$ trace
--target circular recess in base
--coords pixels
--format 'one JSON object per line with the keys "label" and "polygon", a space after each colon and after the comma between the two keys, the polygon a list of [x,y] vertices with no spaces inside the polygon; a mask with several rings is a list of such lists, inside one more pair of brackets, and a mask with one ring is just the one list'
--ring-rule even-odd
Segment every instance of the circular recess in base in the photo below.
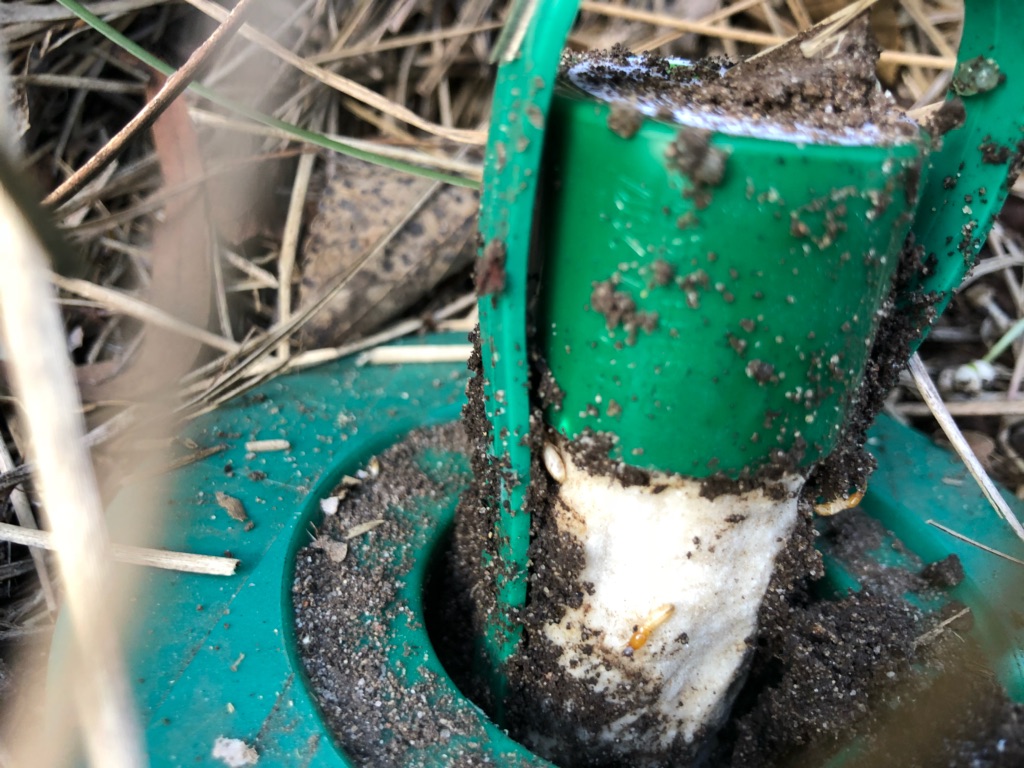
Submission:
{"label": "circular recess in base", "polygon": [[[229,553],[242,562],[232,577],[201,576],[123,566],[139,591],[129,662],[153,768],[227,764],[213,755],[219,740],[228,738],[256,751],[259,766],[354,766],[332,738],[308,687],[296,648],[291,597],[295,555],[320,517],[319,503],[345,474],[353,474],[370,459],[414,429],[457,419],[464,399],[465,367],[459,364],[357,367],[350,359],[273,380],[197,421],[187,433],[202,449],[223,446],[221,451],[173,472],[164,508],[163,548],[213,555]],[[963,563],[968,576],[950,595],[973,608],[976,634],[1013,699],[1024,700],[1024,628],[1012,618],[1024,614],[1024,597],[1017,565],[958,540],[928,523],[928,519],[1020,558],[1024,550],[990,509],[957,459],[914,432],[883,417],[873,431],[870,446],[880,462],[863,507],[928,563],[955,552]],[[549,766],[500,731],[454,687],[433,651],[423,625],[423,582],[430,560],[451,522],[458,496],[470,478],[466,457],[452,452],[423,462],[447,490],[406,545],[413,569],[403,573],[402,599],[413,609],[413,617],[386,626],[405,660],[401,673],[411,684],[427,673],[446,686],[446,703],[477,723],[471,735],[455,735],[447,744],[424,747],[407,765],[449,767],[455,755],[476,755],[481,763],[505,766]],[[241,500],[254,527],[231,518],[216,504],[217,491]],[[245,443],[268,439],[288,441],[287,451],[250,452]],[[133,514],[130,487],[111,506],[111,518]],[[846,580],[840,564],[831,563],[829,577],[839,591],[858,586]],[[432,343],[462,343],[461,336],[438,335]],[[54,666],[64,656],[56,645]],[[68,631],[62,618],[57,634]]]}

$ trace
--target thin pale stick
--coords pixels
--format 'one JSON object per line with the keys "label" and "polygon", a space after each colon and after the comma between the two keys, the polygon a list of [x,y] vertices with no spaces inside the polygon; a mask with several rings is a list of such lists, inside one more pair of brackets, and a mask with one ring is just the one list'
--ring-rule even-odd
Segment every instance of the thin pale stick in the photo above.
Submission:
{"label": "thin pale stick", "polygon": [[997,556],[1020,565],[1024,566],[1024,560],[1019,559],[983,544],[960,533],[930,519],[926,523],[950,535],[971,545]]}
{"label": "thin pale stick", "polygon": [[250,345],[246,344],[241,352],[245,357],[232,369],[224,374],[216,385],[203,396],[181,405],[176,412],[183,413],[203,403],[205,399],[215,398],[229,389],[244,373],[248,366],[265,356],[283,340],[294,333],[306,323],[341,291],[357,271],[371,259],[376,257],[437,192],[441,187],[441,182],[434,182],[404,213],[400,219],[344,271],[335,276],[322,290],[318,296],[285,323],[278,322],[262,337]]}
{"label": "thin pale stick", "polygon": [[220,351],[232,353],[238,352],[241,348],[239,343],[187,323],[145,302],[121,292],[98,285],[85,280],[64,277],[51,272],[50,278],[54,285],[63,290],[104,305],[109,309],[135,318],[170,331],[192,338]]}
{"label": "thin pale stick", "polygon": [[730,27],[720,27],[700,21],[693,21],[669,16],[591,0],[584,0],[580,4],[581,11],[586,11],[608,16],[674,29],[684,32],[761,45],[774,45],[784,40],[773,34]]}
{"label": "thin pale stick", "polygon": [[510,4],[502,30],[494,46],[489,60],[490,64],[507,63],[517,58],[531,20],[537,8],[538,0],[514,0]]}
{"label": "thin pale stick", "polygon": [[[312,153],[303,155],[299,160],[293,183],[291,197],[287,211],[278,264],[278,275],[279,289],[277,293],[278,313],[278,322],[287,322],[292,314],[291,295],[293,274],[295,265],[305,204],[316,156]],[[278,346],[277,357],[281,360],[287,360],[290,353],[290,344],[288,339],[282,339]]]}
{"label": "thin pale stick", "polygon": [[227,14],[220,25],[188,59],[176,73],[167,79],[155,96],[113,137],[91,158],[70,177],[44,199],[44,205],[56,206],[68,200],[126,148],[127,142],[134,136],[149,127],[174,99],[181,95],[198,73],[201,66],[226,43],[243,22],[253,0],[239,0],[235,7]]}
{"label": "thin pale stick", "polygon": [[934,25],[929,19],[927,10],[923,6],[920,0],[900,0],[901,4],[916,24],[925,34],[941,55],[955,57],[956,53],[945,37]]}
{"label": "thin pale stick", "polygon": [[432,345],[384,346],[371,349],[359,355],[356,361],[356,366],[371,365],[422,364],[449,362],[463,362],[467,360],[472,351],[472,346],[467,344],[438,344]]}
{"label": "thin pale stick", "polygon": [[376,128],[384,136],[390,136],[400,142],[407,143],[412,142],[416,139],[405,127],[397,124],[385,113],[379,113],[354,99],[342,97],[341,102],[345,110],[365,121]]}
{"label": "thin pale stick", "polygon": [[907,51],[889,50],[883,50],[879,57],[879,62],[907,66],[918,66],[926,68],[941,70],[951,70],[955,69],[957,61],[955,57],[939,56],[928,54],[924,54]]}
{"label": "thin pale stick", "polygon": [[[579,7],[583,10],[611,17],[620,18],[714,38],[735,40],[763,46],[774,46],[784,43],[788,39],[770,33],[741,29],[733,27],[722,27],[700,21],[693,21],[609,4],[592,0],[584,0]],[[953,70],[956,65],[956,58],[891,50],[884,50],[880,55],[879,62],[903,65],[915,65],[936,69]]]}
{"label": "thin pale stick", "polygon": [[[763,0],[740,0],[705,16],[695,21],[705,24],[712,25],[729,19],[735,15],[752,7],[760,5]],[[633,50],[642,51],[654,49],[673,41],[689,33],[682,31],[677,30],[667,33],[663,33],[643,41],[635,46]]]}
{"label": "thin pale stick", "polygon": [[770,3],[770,0],[761,0],[760,7],[771,32],[777,35],[785,35],[787,30],[783,26],[782,21],[777,13]]}
{"label": "thin pale stick", "polygon": [[[73,12],[51,3],[41,4],[23,2],[21,3],[3,3],[0,7],[0,25],[23,23],[69,21],[77,19]],[[163,4],[165,0],[107,0],[91,4],[90,9],[97,15],[108,16],[125,13],[140,9]]]}
{"label": "thin pale stick", "polygon": [[354,10],[350,9],[347,15],[345,26],[340,29],[338,34],[331,46],[331,51],[337,51],[343,48],[357,28],[365,19],[367,15],[373,6],[373,0],[359,0],[359,4]]}
{"label": "thin pale stick", "polygon": [[919,123],[927,122],[928,119],[945,105],[945,100],[938,102],[934,102],[908,110],[905,114],[910,118]]}
{"label": "thin pale stick", "polygon": [[997,489],[964,437],[942,400],[918,354],[916,353],[910,358],[909,367],[921,395],[930,408],[937,422],[995,510],[1006,521],[1017,536],[1024,541],[1024,528]]}
{"label": "thin pale stick", "polygon": [[813,23],[808,11],[802,0],[786,0],[787,5],[793,15],[794,19],[801,30],[807,29],[811,27]]}
{"label": "thin pale stick", "polygon": [[145,90],[145,85],[141,83],[80,76],[48,74],[28,74],[12,77],[14,84],[69,89],[77,89],[95,92],[126,94],[143,94]]}
{"label": "thin pale stick", "polygon": [[[770,33],[739,29],[734,27],[718,27],[702,18],[696,22],[682,18],[585,0],[579,7],[584,10],[651,25],[676,30],[682,34],[693,34],[723,40],[736,40],[740,42],[774,47],[783,43],[788,39]],[[953,70],[956,66],[956,56],[944,56],[900,50],[884,50],[879,56],[879,62],[908,67],[922,67],[935,70]],[[651,48],[670,42],[679,36],[667,36],[644,42],[642,48]]]}
{"label": "thin pale stick", "polygon": [[[958,417],[981,416],[1003,416],[1007,417],[1024,416],[1024,400],[1020,399],[1009,400],[1003,396],[996,399],[980,399],[946,402],[945,406],[950,415]],[[893,410],[902,415],[910,417],[916,417],[932,415],[932,411],[928,405],[924,403],[910,402],[893,405]]]}
{"label": "thin pale stick", "polygon": [[[234,558],[186,553],[111,543],[110,548],[115,560],[122,563],[197,574],[224,576],[234,575],[240,561]],[[0,523],[0,541],[26,546],[36,550],[54,550],[53,533],[4,523]]]}
{"label": "thin pale stick", "polygon": [[[306,351],[289,358],[287,366],[282,369],[272,360],[263,360],[251,367],[248,373],[254,376],[260,376],[272,369],[287,372],[304,369],[347,357],[362,351],[409,335],[422,329],[427,324],[422,318],[411,318],[399,322],[382,331],[346,345]],[[431,323],[442,329],[447,329],[450,317],[468,309],[475,308],[477,300],[475,294],[467,294],[434,313],[431,318]],[[193,385],[194,391],[201,391],[213,384],[211,380],[197,382]]]}
{"label": "thin pale stick", "polygon": [[[169,201],[195,189],[207,181],[221,177],[235,169],[262,162],[290,157],[299,153],[295,150],[282,150],[223,164],[208,170],[184,182],[168,186],[162,186],[141,201],[124,209],[81,224],[68,231],[68,235],[78,241],[85,241],[160,208]],[[108,186],[105,194],[113,194],[120,191]],[[67,208],[60,208],[58,214]],[[130,193],[135,190],[123,190]],[[72,204],[72,210],[78,206]]]}
{"label": "thin pale stick", "polygon": [[273,274],[231,250],[224,248],[221,252],[221,258],[228,262],[231,266],[248,276],[261,288],[277,289],[279,284],[277,279]]}
{"label": "thin pale stick", "polygon": [[830,44],[834,36],[879,0],[858,0],[858,1],[836,12],[811,28],[820,30],[812,37],[802,42],[800,48],[805,57],[812,58],[826,46]]}
{"label": "thin pale stick", "polygon": [[966,607],[939,623],[937,626],[915,638],[913,645],[915,648],[927,643],[944,632],[947,627],[971,613],[971,608]]}

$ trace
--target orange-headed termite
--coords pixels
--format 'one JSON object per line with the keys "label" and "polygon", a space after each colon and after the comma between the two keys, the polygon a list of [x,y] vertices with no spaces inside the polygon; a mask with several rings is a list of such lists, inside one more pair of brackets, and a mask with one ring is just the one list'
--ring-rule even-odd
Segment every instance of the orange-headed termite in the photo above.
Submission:
{"label": "orange-headed termite", "polygon": [[840,497],[831,501],[814,505],[814,512],[820,516],[832,516],[846,510],[854,508],[860,503],[864,495],[864,490],[859,490],[844,497]]}
{"label": "orange-headed termite", "polygon": [[634,631],[627,644],[624,654],[631,657],[634,652],[644,646],[648,640],[651,633],[664,623],[675,611],[673,604],[664,604],[651,611],[641,624],[634,626]]}

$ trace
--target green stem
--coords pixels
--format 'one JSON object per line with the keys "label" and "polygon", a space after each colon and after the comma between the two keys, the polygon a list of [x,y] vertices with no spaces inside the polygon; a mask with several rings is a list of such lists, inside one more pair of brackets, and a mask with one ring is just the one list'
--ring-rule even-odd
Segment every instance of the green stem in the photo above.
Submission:
{"label": "green stem", "polygon": [[1024,319],[1018,319],[989,350],[981,359],[986,362],[992,363],[1024,333]]}

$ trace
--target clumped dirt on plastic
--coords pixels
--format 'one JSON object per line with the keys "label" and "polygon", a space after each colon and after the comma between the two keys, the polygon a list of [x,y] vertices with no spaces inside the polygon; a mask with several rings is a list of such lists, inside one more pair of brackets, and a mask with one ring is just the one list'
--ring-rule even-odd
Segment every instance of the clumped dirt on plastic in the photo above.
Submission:
{"label": "clumped dirt on plastic", "polygon": [[[870,32],[866,14],[849,25],[821,54],[808,57],[800,47],[810,42],[807,32],[764,55],[736,65],[726,59],[706,59],[687,66],[674,66],[670,60],[651,54],[634,56],[622,48],[596,52],[566,54],[562,62],[563,79],[570,68],[585,62],[586,67],[574,69],[575,81],[586,90],[596,89],[614,94],[611,101],[655,105],[672,122],[671,112],[678,109],[771,124],[791,130],[809,128],[842,134],[848,129],[869,126],[893,137],[913,138],[917,130],[895,107],[895,101],[876,85],[877,44]],[[624,121],[617,116],[616,127]]]}
{"label": "clumped dirt on plastic", "polygon": [[648,333],[654,332],[658,325],[659,317],[657,312],[648,313],[638,309],[635,301],[629,293],[618,289],[614,281],[608,280],[594,283],[590,298],[590,308],[605,318],[607,330],[612,331],[621,326],[627,334],[626,344],[632,346],[636,344],[638,333],[641,329]]}
{"label": "clumped dirt on plastic", "polygon": [[864,489],[877,462],[864,449],[868,430],[882,409],[886,396],[897,384],[910,356],[913,345],[935,318],[934,305],[938,297],[910,289],[921,275],[928,273],[921,249],[908,242],[902,251],[892,290],[878,313],[879,324],[861,383],[853,397],[837,444],[829,456],[815,468],[809,479],[805,493],[808,497],[839,498],[853,489]]}

